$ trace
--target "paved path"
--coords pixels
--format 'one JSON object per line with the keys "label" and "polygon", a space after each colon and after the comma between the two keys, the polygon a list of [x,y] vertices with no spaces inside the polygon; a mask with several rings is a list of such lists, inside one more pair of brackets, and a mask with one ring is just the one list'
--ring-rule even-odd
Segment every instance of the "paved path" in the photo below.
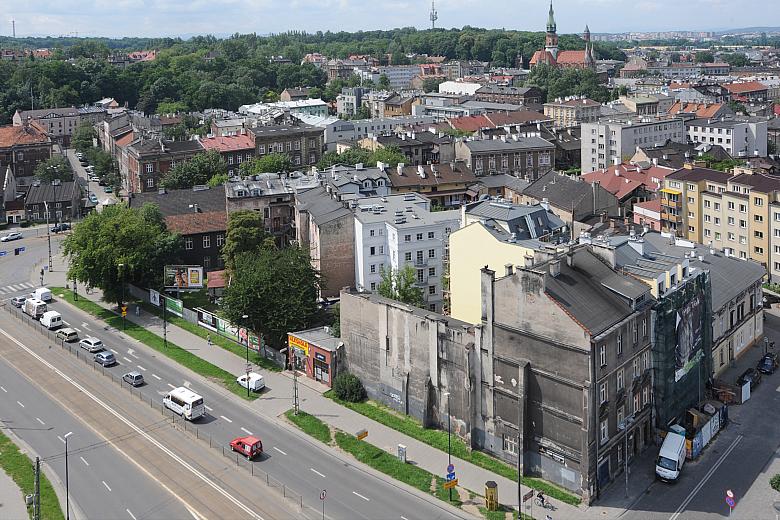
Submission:
{"label": "paved path", "polygon": [[21,490],[17,485],[4,471],[0,470],[0,518],[5,519],[18,519],[23,520],[28,518],[27,508],[24,501],[24,497]]}
{"label": "paved path", "polygon": [[[326,387],[305,377],[298,377],[300,408],[334,427],[349,433],[354,433],[362,429],[368,430],[366,441],[395,455],[399,443],[407,446],[407,461],[444,478],[447,465],[447,453],[431,447],[342,406],[323,396]],[[167,339],[176,345],[186,348],[199,357],[229,372],[238,375],[245,372],[245,359],[217,346],[208,346],[207,340],[169,323],[167,327]],[[460,459],[452,457],[460,486],[484,496],[485,481],[493,480],[498,484],[500,502],[512,506],[517,506],[517,483]],[[293,380],[291,372],[262,371],[268,390],[252,404],[261,414],[276,417],[292,407]],[[128,311],[127,319],[162,337],[162,319],[142,311],[140,317]],[[553,519],[583,518],[584,507],[578,508],[550,499],[556,510],[553,514]],[[47,282],[52,285],[65,287],[65,269],[63,259],[55,256],[52,273],[48,275]],[[102,294],[96,290],[89,295],[79,292],[80,297],[86,297],[105,307],[110,306],[100,300]],[[539,510],[533,514],[541,518]]]}

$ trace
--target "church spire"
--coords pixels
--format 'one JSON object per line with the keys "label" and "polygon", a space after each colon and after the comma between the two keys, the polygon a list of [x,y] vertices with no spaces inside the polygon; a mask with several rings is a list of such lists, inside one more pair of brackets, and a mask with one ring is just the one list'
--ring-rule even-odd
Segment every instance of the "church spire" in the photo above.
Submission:
{"label": "church spire", "polygon": [[556,22],[555,24],[553,5],[551,0],[550,5],[548,17],[547,28],[547,32],[550,33],[555,33],[556,31]]}

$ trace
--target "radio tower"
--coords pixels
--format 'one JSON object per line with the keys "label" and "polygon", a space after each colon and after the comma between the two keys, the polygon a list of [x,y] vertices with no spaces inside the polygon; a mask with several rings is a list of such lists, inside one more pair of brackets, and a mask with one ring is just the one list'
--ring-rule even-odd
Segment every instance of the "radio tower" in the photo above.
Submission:
{"label": "radio tower", "polygon": [[432,29],[435,29],[435,24],[438,19],[438,14],[435,8],[435,0],[432,0],[431,6],[430,17],[429,16],[431,23]]}
{"label": "radio tower", "polygon": [[15,19],[12,18],[11,22],[12,24],[12,34],[13,38],[16,38],[15,33]]}

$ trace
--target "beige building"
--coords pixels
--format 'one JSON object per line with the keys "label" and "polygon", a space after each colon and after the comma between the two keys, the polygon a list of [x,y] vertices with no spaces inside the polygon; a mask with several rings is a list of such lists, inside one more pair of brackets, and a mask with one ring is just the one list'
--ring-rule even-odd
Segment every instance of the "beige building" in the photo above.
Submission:
{"label": "beige building", "polygon": [[562,128],[578,126],[584,122],[596,122],[600,116],[601,104],[586,97],[569,97],[564,99],[559,98],[552,102],[544,103],[544,114],[553,120],[555,127]]}

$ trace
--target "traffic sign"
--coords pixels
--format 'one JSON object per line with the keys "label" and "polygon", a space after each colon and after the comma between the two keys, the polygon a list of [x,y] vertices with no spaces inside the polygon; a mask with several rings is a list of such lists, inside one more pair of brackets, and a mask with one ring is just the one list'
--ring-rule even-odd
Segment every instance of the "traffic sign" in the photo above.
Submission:
{"label": "traffic sign", "polygon": [[447,473],[451,473],[454,472],[454,466],[453,464],[449,464],[447,467]]}
{"label": "traffic sign", "polygon": [[730,506],[728,507],[733,508],[735,507],[735,503],[734,499],[730,497],[726,497],[726,503]]}
{"label": "traffic sign", "polygon": [[458,485],[458,481],[459,480],[455,479],[453,480],[449,480],[444,483],[443,486],[444,489],[450,489],[455,487]]}
{"label": "traffic sign", "polygon": [[726,496],[733,499],[734,498],[734,494],[730,489],[726,491]]}
{"label": "traffic sign", "polygon": [[0,251],[0,258],[1,256],[5,256],[7,255],[7,251]]}
{"label": "traffic sign", "polygon": [[451,472],[446,475],[446,480],[448,481],[455,480],[455,473],[453,472]]}
{"label": "traffic sign", "polygon": [[356,436],[358,440],[361,440],[367,437],[368,433],[369,432],[365,429],[364,429],[360,431],[359,431]]}
{"label": "traffic sign", "polygon": [[124,317],[127,315],[127,306],[122,306],[121,309],[121,316]]}
{"label": "traffic sign", "polygon": [[320,500],[325,500],[326,496],[326,491],[327,490],[323,489],[320,494]]}

